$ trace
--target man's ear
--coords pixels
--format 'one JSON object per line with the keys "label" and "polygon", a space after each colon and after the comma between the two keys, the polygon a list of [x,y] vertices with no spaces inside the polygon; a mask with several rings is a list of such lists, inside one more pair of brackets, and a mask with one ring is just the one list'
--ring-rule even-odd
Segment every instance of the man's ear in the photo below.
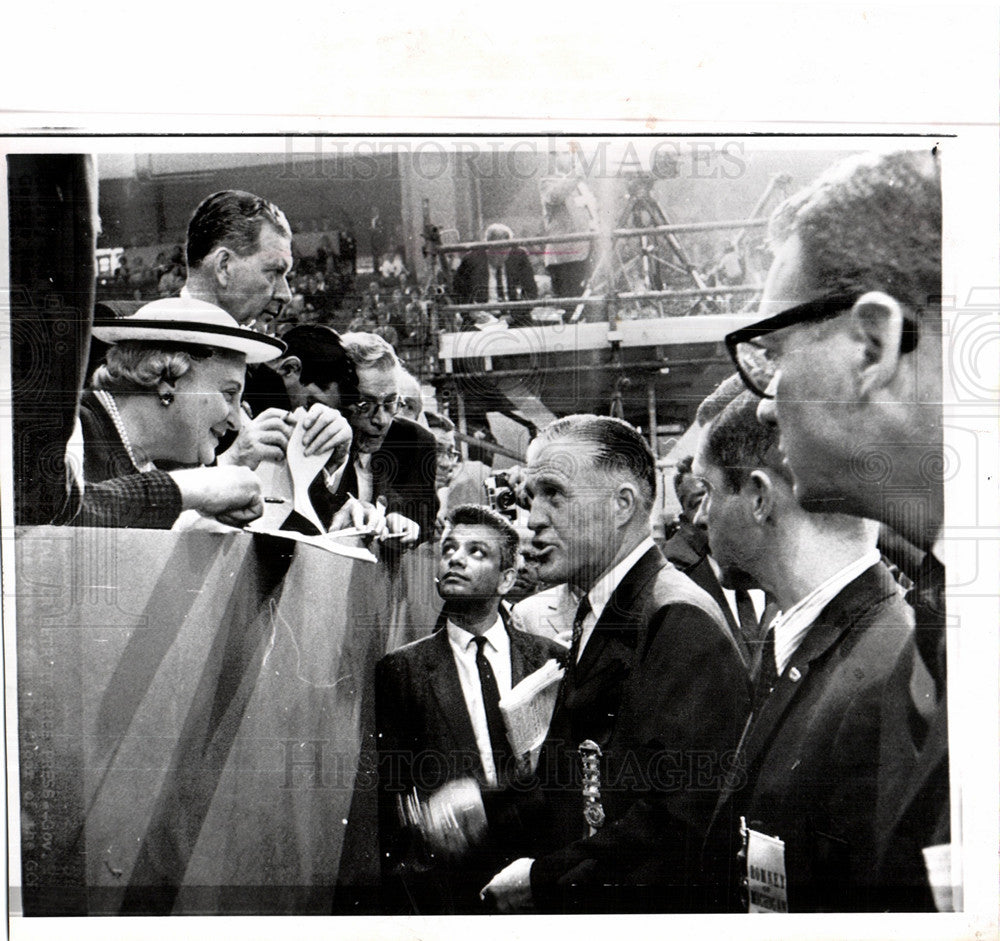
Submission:
{"label": "man's ear", "polygon": [[514,587],[517,577],[517,567],[507,569],[503,570],[497,590],[497,595],[504,596]]}
{"label": "man's ear", "polygon": [[865,294],[857,300],[850,313],[852,336],[862,347],[858,392],[863,396],[892,383],[899,369],[905,321],[905,317],[901,304],[885,292],[872,291]]}
{"label": "man's ear", "polygon": [[212,270],[219,285],[224,288],[227,287],[231,276],[230,267],[233,256],[229,249],[224,246],[217,246],[212,252],[208,260]]}
{"label": "man's ear", "polygon": [[275,368],[278,373],[285,379],[296,380],[301,376],[302,368],[301,360],[296,356],[290,355],[281,359]]}
{"label": "man's ear", "polygon": [[750,475],[743,487],[741,492],[750,500],[750,511],[756,523],[762,524],[768,520],[773,512],[776,500],[775,485],[769,473],[763,470],[755,470]]}
{"label": "man's ear", "polygon": [[636,487],[629,482],[622,482],[616,490],[613,498],[614,502],[613,509],[616,525],[624,525],[631,521],[639,510],[640,500]]}

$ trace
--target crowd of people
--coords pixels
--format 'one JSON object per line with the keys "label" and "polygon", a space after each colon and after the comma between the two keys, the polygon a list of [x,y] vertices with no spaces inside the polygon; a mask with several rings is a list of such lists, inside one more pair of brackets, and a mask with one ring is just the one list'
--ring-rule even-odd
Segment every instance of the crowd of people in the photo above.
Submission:
{"label": "crowd of people", "polygon": [[[941,196],[936,156],[922,151],[851,158],[778,207],[770,231],[775,255],[756,322],[725,337],[737,373],[701,404],[697,447],[678,467],[679,526],[662,548],[650,536],[658,478],[655,458],[641,433],[620,419],[572,414],[538,431],[522,467],[508,474],[523,526],[462,492],[453,424],[426,411],[386,332],[408,328],[380,315],[377,289],[366,321],[352,321],[343,333],[320,321],[269,329],[291,302],[292,231],[279,207],[251,194],[230,190],[208,196],[190,219],[183,286],[128,317],[96,319],[93,335],[111,345],[81,404],[82,492],[74,524],[166,527],[187,511],[240,527],[264,512],[258,466],[283,460],[299,423],[305,454],[325,455],[308,490],[322,532],[354,526],[388,547],[434,542],[442,615],[425,637],[382,658],[375,677],[383,910],[416,912],[919,911],[949,908],[949,886],[937,878],[951,849],[947,731],[942,482],[929,471],[941,458]],[[552,659],[562,671],[546,735],[535,753],[514,753],[499,701]],[[467,256],[455,281],[479,300],[527,298],[535,286],[516,249]],[[859,453],[880,453],[892,468],[891,487],[856,472]],[[283,526],[316,534],[316,521],[290,513]],[[486,241],[509,239],[509,229],[491,227]]]}
{"label": "crowd of people", "polygon": [[[941,481],[925,471],[940,454],[940,189],[936,159],[926,152],[851,159],[779,208],[771,231],[777,253],[761,305],[762,320],[726,338],[738,373],[702,404],[700,442],[676,479],[682,514],[677,566],[670,565],[648,535],[655,464],[642,435],[620,420],[581,414],[557,420],[532,441],[522,479],[534,567],[550,589],[544,601],[503,604],[515,582],[517,533],[502,517],[461,507],[450,514],[442,541],[437,585],[445,607],[436,633],[384,657],[377,678],[385,904],[417,912],[949,911],[951,853]],[[512,754],[496,705],[541,654],[524,633],[569,646],[557,654],[564,671],[539,755]],[[877,450],[893,466],[892,486],[884,488],[852,470],[864,450]],[[888,531],[909,572],[887,564],[879,540]]]}

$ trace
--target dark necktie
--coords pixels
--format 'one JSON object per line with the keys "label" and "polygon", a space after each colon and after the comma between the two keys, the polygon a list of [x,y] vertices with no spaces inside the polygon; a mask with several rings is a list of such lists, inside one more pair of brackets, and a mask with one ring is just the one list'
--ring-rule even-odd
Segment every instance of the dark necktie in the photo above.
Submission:
{"label": "dark necktie", "polygon": [[481,635],[473,638],[477,647],[476,656],[476,665],[478,669],[493,757],[498,782],[504,782],[509,750],[504,724],[499,706],[500,695],[497,682],[491,666],[485,655],[484,649],[487,639]]}
{"label": "dark necktie", "polygon": [[764,701],[777,681],[778,675],[775,652],[775,636],[774,631],[772,627],[767,633],[762,650],[760,664],[755,689],[753,710],[754,714],[758,713]]}
{"label": "dark necktie", "polygon": [[499,301],[506,300],[503,283],[503,265],[496,268],[495,273],[497,297]]}
{"label": "dark necktie", "polygon": [[[915,576],[913,588],[907,593],[906,600],[914,608],[916,649],[910,687],[909,719],[915,743],[919,749],[922,745],[929,726],[929,716],[944,695],[946,670],[945,627],[945,568],[929,551]],[[918,682],[922,673],[933,681],[933,693],[929,695],[925,692],[927,684]],[[922,695],[923,702],[916,701],[918,695]],[[932,694],[934,702],[929,702]]]}
{"label": "dark necktie", "polygon": [[571,643],[568,661],[568,672],[574,672],[578,660],[583,630],[583,622],[591,610],[591,606],[588,595],[586,593],[580,602],[573,621]]}
{"label": "dark necktie", "polygon": [[745,589],[736,589],[734,592],[740,628],[745,640],[752,641],[757,639],[759,626],[756,610],[749,592]]}

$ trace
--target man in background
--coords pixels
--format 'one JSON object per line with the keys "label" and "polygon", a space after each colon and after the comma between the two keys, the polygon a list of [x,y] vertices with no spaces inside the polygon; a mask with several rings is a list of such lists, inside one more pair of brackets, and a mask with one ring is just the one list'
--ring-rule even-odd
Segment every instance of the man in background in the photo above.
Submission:
{"label": "man in background", "polygon": [[434,538],[434,523],[438,506],[435,485],[437,460],[435,437],[423,426],[396,416],[400,408],[399,385],[399,361],[391,346],[382,338],[370,333],[347,333],[341,339],[344,349],[354,366],[357,378],[357,399],[346,407],[353,434],[350,459],[336,490],[324,504],[316,507],[321,519],[332,516],[352,496],[363,503],[384,504],[389,535],[406,546]]}
{"label": "man in background", "polygon": [[[500,243],[514,238],[514,233],[508,226],[494,222],[485,229],[484,240],[495,243],[495,247],[473,250],[462,261],[454,276],[453,287],[456,302],[461,304],[486,303],[535,299],[538,294],[531,263],[525,250],[519,247],[505,247]],[[509,313],[511,326],[531,326],[530,310],[513,310]]]}

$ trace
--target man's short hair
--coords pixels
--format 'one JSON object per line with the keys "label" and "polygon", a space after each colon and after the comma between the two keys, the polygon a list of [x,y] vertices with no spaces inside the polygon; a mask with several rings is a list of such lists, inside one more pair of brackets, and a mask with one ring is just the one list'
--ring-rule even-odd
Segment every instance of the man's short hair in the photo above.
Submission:
{"label": "man's short hair", "polygon": [[796,233],[802,242],[804,267],[813,285],[828,294],[861,294],[878,289],[919,313],[940,316],[942,212],[939,166],[936,151],[907,151],[884,155],[864,154],[841,162],[775,209],[770,225],[771,240],[780,243]]}
{"label": "man's short hair", "polygon": [[648,443],[634,427],[621,419],[587,414],[577,414],[558,419],[546,427],[536,439],[552,441],[559,438],[567,438],[582,441],[593,446],[592,457],[594,467],[609,473],[625,473],[637,484],[645,507],[650,510],[655,499],[656,489],[656,461]]}
{"label": "man's short hair", "polygon": [[489,527],[495,531],[500,538],[500,567],[505,570],[517,567],[517,558],[519,550],[519,536],[517,531],[507,519],[490,507],[471,504],[462,504],[450,511],[446,517],[449,527],[460,525],[477,525]]}
{"label": "man's short hair", "polygon": [[437,429],[449,433],[454,433],[456,425],[447,417],[431,411],[426,411],[423,413],[429,429]]}
{"label": "man's short hair", "polygon": [[759,423],[756,412],[760,399],[750,391],[744,391],[724,408],[708,427],[702,442],[703,453],[707,461],[721,470],[732,492],[739,492],[754,471],[764,467],[792,485],[793,479],[778,449],[778,431],[776,425]]}
{"label": "man's short hair", "polygon": [[514,238],[513,230],[508,226],[501,223],[492,223],[485,229],[484,237],[486,241],[509,240]]}
{"label": "man's short hair", "polygon": [[746,385],[738,373],[734,373],[725,379],[700,403],[696,415],[696,424],[703,427],[707,425],[718,415],[736,398],[746,390]]}
{"label": "man's short hair", "polygon": [[401,399],[405,407],[411,410],[418,417],[424,413],[423,404],[423,398],[419,380],[406,368],[400,365],[399,370],[400,381],[399,386]]}
{"label": "man's short hair", "polygon": [[357,369],[368,368],[374,368],[382,370],[399,369],[399,360],[392,346],[383,338],[375,334],[364,332],[345,333],[341,337],[341,341],[345,350]]}
{"label": "man's short hair", "polygon": [[687,455],[677,463],[673,480],[673,484],[675,495],[683,507],[682,488],[684,481],[692,475],[693,456]]}
{"label": "man's short hair", "polygon": [[186,248],[187,268],[194,269],[218,246],[223,244],[242,258],[258,251],[262,226],[267,222],[286,237],[291,238],[290,226],[283,212],[273,203],[252,193],[236,190],[226,190],[212,194],[202,201],[195,210],[188,225]]}
{"label": "man's short hair", "polygon": [[355,365],[346,352],[340,334],[328,326],[316,324],[295,325],[281,335],[287,347],[286,356],[296,356],[302,363],[300,381],[303,385],[314,384],[323,390],[335,381],[340,392],[342,406],[354,404],[357,398],[357,377]]}

